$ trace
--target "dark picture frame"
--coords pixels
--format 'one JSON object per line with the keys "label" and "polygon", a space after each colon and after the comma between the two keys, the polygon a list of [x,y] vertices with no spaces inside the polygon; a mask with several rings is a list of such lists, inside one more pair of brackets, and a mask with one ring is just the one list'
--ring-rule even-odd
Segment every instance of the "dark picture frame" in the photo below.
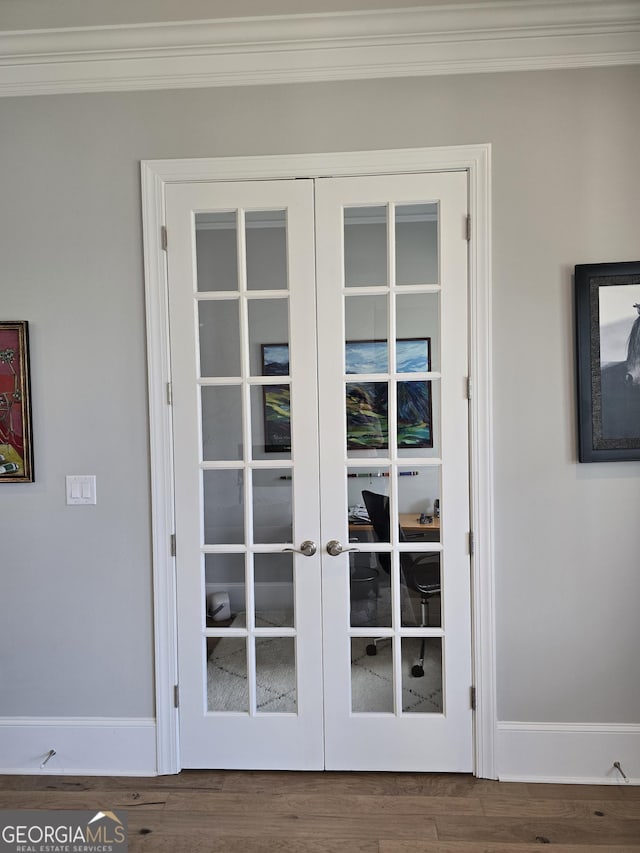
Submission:
{"label": "dark picture frame", "polygon": [[28,321],[0,321],[0,483],[22,483],[33,482],[33,453],[31,408]]}
{"label": "dark picture frame", "polygon": [[628,262],[575,265],[575,299],[578,411],[578,454],[580,462],[640,460],[640,262]]}
{"label": "dark picture frame", "polygon": [[[383,449],[388,447],[388,386],[387,382],[346,382],[347,450]],[[433,448],[433,428],[431,382],[424,379],[398,381],[397,409],[398,448]],[[288,384],[265,385],[263,389],[264,409],[265,452],[290,452],[290,390]],[[348,341],[345,346],[345,370],[348,375],[386,373],[388,369],[387,342],[380,340]],[[399,338],[396,343],[396,369],[398,373],[430,372],[431,368],[431,338]],[[289,371],[288,344],[262,344],[262,375],[285,376]]]}

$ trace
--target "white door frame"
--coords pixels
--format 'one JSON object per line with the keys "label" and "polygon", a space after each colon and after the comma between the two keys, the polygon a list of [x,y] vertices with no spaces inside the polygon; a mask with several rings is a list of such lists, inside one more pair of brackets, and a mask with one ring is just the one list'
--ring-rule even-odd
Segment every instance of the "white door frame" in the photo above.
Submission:
{"label": "white door frame", "polygon": [[469,246],[469,340],[471,389],[470,410],[470,505],[474,547],[472,558],[472,636],[476,711],[474,719],[474,775],[496,779],[494,753],[496,718],[493,526],[493,470],[491,344],[491,245],[490,144],[464,146],[319,154],[141,161],[149,396],[154,594],[157,774],[177,773],[181,769],[178,712],[175,699],[178,680],[175,557],[173,553],[174,513],[171,412],[169,403],[170,373],[166,254],[163,249],[165,236],[165,189],[167,184],[181,182],[262,180],[466,170],[469,180],[470,241]]}

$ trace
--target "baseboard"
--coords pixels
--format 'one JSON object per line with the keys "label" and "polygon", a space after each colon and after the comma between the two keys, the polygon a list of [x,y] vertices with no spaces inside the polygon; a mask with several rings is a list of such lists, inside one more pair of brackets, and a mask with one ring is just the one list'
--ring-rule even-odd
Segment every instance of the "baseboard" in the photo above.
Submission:
{"label": "baseboard", "polygon": [[[500,781],[517,781],[574,784],[640,784],[640,725],[617,724],[497,722],[496,727],[496,772]],[[627,782],[613,763],[619,762]]]}
{"label": "baseboard", "polygon": [[[143,718],[62,718],[0,717],[0,774],[102,775],[151,776],[156,775],[156,720]],[[44,763],[52,749],[56,752]]]}

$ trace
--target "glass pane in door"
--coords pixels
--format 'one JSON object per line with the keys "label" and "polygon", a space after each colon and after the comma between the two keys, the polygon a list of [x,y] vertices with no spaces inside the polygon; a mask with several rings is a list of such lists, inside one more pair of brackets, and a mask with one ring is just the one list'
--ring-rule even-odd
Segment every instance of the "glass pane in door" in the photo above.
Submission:
{"label": "glass pane in door", "polygon": [[254,553],[254,599],[256,628],[294,627],[294,577],[292,553]]}
{"label": "glass pane in door", "polygon": [[212,712],[240,712],[247,713],[249,709],[249,684],[247,664],[247,637],[225,636],[206,641],[213,646],[207,662],[207,711]]}
{"label": "glass pane in door", "polygon": [[242,388],[238,385],[219,385],[201,387],[202,452],[203,461],[220,460],[239,460],[243,458],[242,405]]}
{"label": "glass pane in door", "polygon": [[403,637],[402,642],[402,681],[403,713],[443,713],[442,642],[441,637]]}
{"label": "glass pane in door", "polygon": [[238,615],[244,613],[246,598],[245,569],[245,554],[228,553],[208,553],[204,555],[205,575],[205,617],[207,629],[216,630],[233,626],[233,621]]}
{"label": "glass pane in door", "polygon": [[345,383],[346,423],[346,438],[348,455],[358,459],[364,451],[369,456],[377,456],[386,457],[389,438],[388,405],[388,382],[350,381]]}
{"label": "glass pane in door", "polygon": [[389,636],[382,638],[373,636],[365,637],[358,636],[351,639],[351,709],[353,713],[393,713],[394,706],[393,638]]}
{"label": "glass pane in door", "polygon": [[290,468],[274,469],[266,469],[260,468],[253,471],[253,506],[254,542],[261,543],[292,542],[293,508],[292,500],[293,490],[293,480]]}
{"label": "glass pane in door", "polygon": [[252,386],[250,391],[251,403],[251,455],[254,460],[282,460],[291,458],[291,387],[289,381],[276,384],[263,384]]}
{"label": "glass pane in door", "polygon": [[412,285],[439,284],[438,257],[438,205],[434,203],[395,205],[395,236],[396,284],[401,286]]}
{"label": "glass pane in door", "polygon": [[439,464],[421,466],[417,465],[411,467],[403,465],[397,471],[398,521],[402,540],[424,543],[440,541],[441,471]]}
{"label": "glass pane in door", "polygon": [[196,214],[196,230],[195,234],[197,259],[197,288],[199,292],[216,291],[233,291],[237,289],[238,274],[237,257],[238,259],[236,211],[227,211],[200,213]]}
{"label": "glass pane in door", "polygon": [[288,300],[275,298],[265,299],[249,299],[248,306],[250,373],[254,376],[272,375],[277,376],[289,373],[289,331]]}
{"label": "glass pane in door", "polygon": [[344,212],[344,271],[345,287],[385,286],[388,280],[387,241],[387,206],[359,206],[346,208]]}
{"label": "glass pane in door", "polygon": [[205,377],[220,377],[241,376],[241,356],[239,332],[239,301],[235,300],[220,300],[200,301],[198,305],[200,365],[200,376]]}
{"label": "glass pane in door", "polygon": [[244,514],[245,510],[244,489],[244,472],[240,469],[207,469],[202,472],[203,490],[203,515],[204,545],[223,544],[239,544],[245,540],[245,529]]}
{"label": "glass pane in door", "polygon": [[[440,292],[412,292],[397,294],[396,299],[396,355],[399,372],[407,372],[440,371]],[[418,351],[419,357],[410,361],[408,356],[412,355],[411,346],[402,341],[412,341],[417,342],[413,345]],[[425,349],[426,351],[426,367],[425,364]],[[403,359],[403,349],[405,354]]]}
{"label": "glass pane in door", "polygon": [[246,231],[247,287],[250,290],[274,290],[287,288],[287,231],[286,210],[262,210],[260,211],[247,211],[245,215]]}
{"label": "glass pane in door", "polygon": [[358,554],[351,554],[349,563],[350,579],[350,627],[391,627],[391,580],[389,571],[384,568],[389,565],[389,554],[372,552]]}
{"label": "glass pane in door", "polygon": [[388,335],[388,299],[386,295],[367,295],[361,294],[357,296],[346,296],[345,301],[345,373],[350,374],[385,373],[388,369],[388,353],[386,344]]}
{"label": "glass pane in door", "polygon": [[439,551],[403,551],[399,554],[401,593],[401,623],[403,627],[420,628],[441,627],[442,576],[441,567],[443,558]]}
{"label": "glass pane in door", "polygon": [[297,708],[296,681],[295,642],[293,637],[260,636],[255,638],[256,674],[256,705],[258,713],[295,713]]}

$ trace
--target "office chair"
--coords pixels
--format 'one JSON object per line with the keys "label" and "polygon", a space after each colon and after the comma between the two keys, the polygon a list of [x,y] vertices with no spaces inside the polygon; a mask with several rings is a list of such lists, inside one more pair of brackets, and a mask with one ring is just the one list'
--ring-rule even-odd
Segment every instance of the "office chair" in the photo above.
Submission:
{"label": "office chair", "polygon": [[[407,587],[420,594],[421,608],[421,628],[429,624],[429,600],[441,592],[440,577],[440,564],[439,553],[425,553],[417,555],[401,552],[400,557],[401,578]],[[390,524],[389,501],[387,496],[364,490],[362,495],[373,529],[375,537],[381,542],[390,543]],[[414,677],[424,677],[425,638],[421,637],[419,664],[412,666],[411,673]],[[377,553],[377,558],[383,571],[390,575],[391,569],[391,553]],[[366,647],[366,654],[371,655],[377,654],[377,638],[374,642]],[[407,538],[399,525],[399,540],[406,543]]]}

